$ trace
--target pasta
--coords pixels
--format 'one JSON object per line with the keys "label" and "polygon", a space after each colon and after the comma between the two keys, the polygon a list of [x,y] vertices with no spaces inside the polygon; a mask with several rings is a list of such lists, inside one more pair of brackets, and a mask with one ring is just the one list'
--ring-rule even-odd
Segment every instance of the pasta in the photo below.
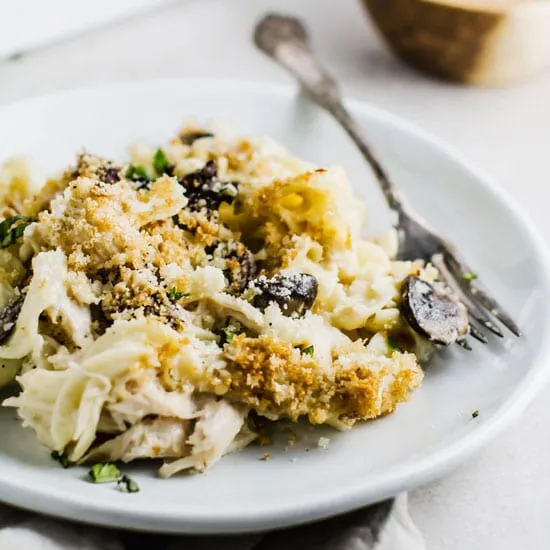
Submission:
{"label": "pasta", "polygon": [[269,138],[246,139],[230,136],[215,136],[188,126],[167,145],[157,150],[143,144],[131,148],[132,162],[116,162],[84,153],[64,173],[47,181],[21,159],[8,160],[0,171],[0,205],[7,236],[0,254],[0,307],[6,319],[0,330],[0,385],[16,380],[22,390],[3,404],[16,409],[24,425],[32,428],[41,444],[77,462],[163,458],[160,475],[167,477],[183,470],[203,471],[224,456],[251,443],[258,436],[249,415],[260,415],[271,421],[307,419],[312,424],[328,423],[340,430],[393,411],[423,381],[416,341],[399,308],[401,283],[412,273],[432,283],[438,272],[420,262],[393,261],[397,246],[393,232],[375,241],[363,238],[365,207],[354,195],[343,168],[337,166],[320,169],[294,157]]}

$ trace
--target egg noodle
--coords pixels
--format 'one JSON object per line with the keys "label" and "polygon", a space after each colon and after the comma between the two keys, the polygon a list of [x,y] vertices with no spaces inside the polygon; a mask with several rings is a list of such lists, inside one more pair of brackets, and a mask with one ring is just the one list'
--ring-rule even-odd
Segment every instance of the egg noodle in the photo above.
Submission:
{"label": "egg noodle", "polygon": [[182,470],[202,471],[226,454],[249,444],[257,436],[251,416],[295,421],[304,416],[311,424],[330,424],[340,430],[393,411],[423,380],[413,335],[399,312],[400,284],[411,273],[433,282],[436,271],[417,262],[393,261],[397,242],[393,232],[376,241],[363,239],[364,205],[353,193],[342,167],[319,169],[295,157],[269,138],[245,139],[222,134],[215,136],[189,125],[160,150],[142,144],[131,148],[131,163],[106,160],[84,153],[59,177],[46,180],[22,158],[9,159],[0,170],[0,214],[12,228],[0,250],[0,382],[5,385],[16,379],[21,391],[3,403],[16,409],[24,425],[33,429],[40,443],[76,462],[162,458],[161,476],[169,476]]}

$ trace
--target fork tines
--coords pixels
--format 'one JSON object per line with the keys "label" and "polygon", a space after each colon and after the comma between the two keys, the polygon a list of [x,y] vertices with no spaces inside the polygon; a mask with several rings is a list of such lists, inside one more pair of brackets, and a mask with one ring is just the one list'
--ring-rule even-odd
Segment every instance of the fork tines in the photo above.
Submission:
{"label": "fork tines", "polygon": [[[465,262],[448,249],[432,256],[431,261],[439,271],[442,278],[457,295],[460,300],[468,309],[470,320],[469,332],[472,337],[483,343],[488,343],[488,338],[482,333],[482,327],[499,337],[504,337],[503,332],[493,319],[497,320],[516,336],[521,336],[520,330],[512,319],[497,302],[481,285],[475,273],[471,271]],[[457,342],[466,349],[471,349],[466,340]]]}

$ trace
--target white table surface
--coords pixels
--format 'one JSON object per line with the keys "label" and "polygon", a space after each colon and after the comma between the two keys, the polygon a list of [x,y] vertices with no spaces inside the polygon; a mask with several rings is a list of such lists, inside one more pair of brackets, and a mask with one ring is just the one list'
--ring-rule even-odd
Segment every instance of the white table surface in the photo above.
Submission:
{"label": "white table surface", "polygon": [[43,45],[55,40],[65,39],[132,16],[150,11],[173,0],[93,0],[93,9],[90,9],[90,4],[88,0],[18,0],[14,2],[4,1],[0,3],[0,59],[7,57],[19,55],[21,51]]}
{"label": "white table surface", "polygon": [[[25,55],[18,60],[0,64],[0,104],[61,89],[108,81],[173,76],[201,76],[289,82],[289,77],[252,48],[249,34],[254,21],[269,8],[301,15],[309,22],[317,49],[335,74],[343,83],[346,93],[388,109],[420,125],[454,144],[495,178],[533,218],[543,235],[550,238],[550,217],[548,213],[550,140],[550,73],[524,85],[508,89],[470,89],[430,80],[401,66],[385,50],[355,0],[184,0],[157,13],[132,19]],[[521,421],[490,445],[480,456],[445,480],[411,494],[411,511],[431,550],[546,550],[550,548],[550,406],[550,388],[545,388]]]}

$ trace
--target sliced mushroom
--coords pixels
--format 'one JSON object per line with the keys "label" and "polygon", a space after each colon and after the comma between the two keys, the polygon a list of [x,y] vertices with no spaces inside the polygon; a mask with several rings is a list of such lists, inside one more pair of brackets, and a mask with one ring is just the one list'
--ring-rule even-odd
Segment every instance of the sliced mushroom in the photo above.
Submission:
{"label": "sliced mushroom", "polygon": [[114,166],[109,162],[103,167],[98,170],[98,176],[100,180],[107,184],[113,184],[119,182],[121,178],[120,175],[120,169]]}
{"label": "sliced mushroom", "polygon": [[113,324],[113,320],[108,318],[105,314],[104,310],[100,304],[90,304],[90,311],[92,323],[92,328],[95,333],[99,336],[103,335],[109,327]]}
{"label": "sliced mushroom", "polygon": [[238,241],[232,241],[228,242],[220,242],[207,251],[214,257],[222,258],[226,260],[226,267],[223,272],[229,283],[229,291],[234,294],[240,294],[246,289],[256,273],[256,266],[254,257],[251,251],[242,243]]}
{"label": "sliced mushroom", "polygon": [[187,208],[194,211],[200,210],[203,208],[210,210],[217,210],[222,202],[231,203],[238,194],[237,183],[225,182],[220,181],[217,176],[217,167],[214,161],[209,161],[200,169],[184,176],[179,180],[180,184],[184,187],[188,201]]}
{"label": "sliced mushroom", "polygon": [[75,179],[79,177],[87,177],[96,178],[102,182],[108,184],[113,184],[121,181],[120,168],[111,161],[92,155],[86,153],[82,153],[78,157],[76,166],[71,175],[71,179]]}
{"label": "sliced mushroom", "polygon": [[269,279],[265,277],[260,277],[252,283],[252,287],[258,291],[253,301],[254,306],[262,310],[266,308],[270,303],[277,303],[285,316],[303,316],[307,310],[311,308],[316,298],[318,290],[318,284],[317,280],[314,276],[303,273],[294,273],[292,274],[277,275]]}
{"label": "sliced mushroom", "polygon": [[3,344],[7,340],[14,330],[15,326],[23,305],[24,297],[21,296],[9,302],[5,307],[0,310],[0,344]]}
{"label": "sliced mushroom", "polygon": [[215,135],[207,131],[196,130],[198,131],[183,132],[179,137],[182,144],[190,146],[197,140],[203,138],[208,137],[212,137]]}
{"label": "sliced mushroom", "polygon": [[431,284],[415,276],[409,276],[403,283],[401,310],[404,317],[415,332],[434,343],[442,345],[449,345],[464,337],[468,332],[469,325],[467,309],[458,299],[449,287],[442,283]]}

